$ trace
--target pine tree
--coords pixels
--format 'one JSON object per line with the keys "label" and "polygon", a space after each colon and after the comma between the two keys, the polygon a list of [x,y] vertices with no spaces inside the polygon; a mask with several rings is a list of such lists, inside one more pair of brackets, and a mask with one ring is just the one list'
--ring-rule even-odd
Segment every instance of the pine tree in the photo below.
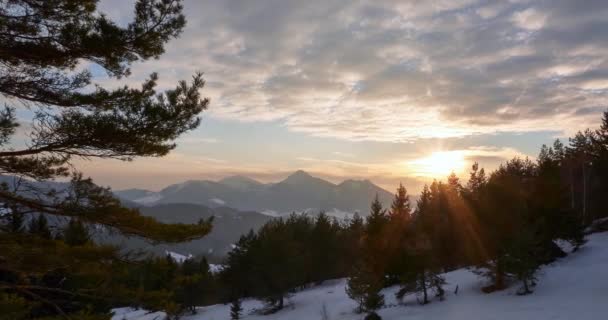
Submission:
{"label": "pine tree", "polygon": [[81,222],[75,219],[70,219],[69,223],[63,232],[63,239],[65,243],[71,246],[80,246],[85,244],[90,241],[90,236],[88,231],[85,225]]}
{"label": "pine tree", "polygon": [[412,211],[410,203],[409,196],[405,187],[401,183],[396,193],[389,212],[391,219],[396,219],[406,221],[410,218],[411,212]]}
{"label": "pine tree", "polygon": [[240,299],[234,299],[231,304],[230,312],[231,320],[238,320],[241,318],[241,314],[243,310],[242,308]]}
{"label": "pine tree", "polygon": [[409,264],[400,276],[400,282],[401,286],[400,290],[396,293],[396,298],[401,299],[406,293],[415,293],[422,296],[421,304],[425,304],[429,303],[429,291],[434,290],[436,295],[442,299],[444,294],[443,286],[445,282],[444,278],[440,275],[441,266],[437,257],[439,253],[436,249],[439,240],[438,233],[440,231],[432,204],[434,200],[433,195],[425,184],[417,204],[414,217],[412,234],[408,247]]}
{"label": "pine tree", "polygon": [[349,227],[347,227],[351,230],[363,230],[364,222],[360,215],[356,212],[353,216],[352,218],[349,222]]}
{"label": "pine tree", "polygon": [[478,200],[480,195],[481,190],[487,182],[487,177],[486,177],[484,168],[479,168],[479,165],[476,161],[472,166],[469,179],[467,183],[466,188],[467,192],[471,195],[471,198]]}
{"label": "pine tree", "polygon": [[32,219],[29,224],[28,231],[30,233],[36,235],[45,239],[51,239],[52,237],[51,232],[49,228],[47,219],[46,218],[43,214],[39,214],[37,217]]}
{"label": "pine tree", "polygon": [[389,218],[385,210],[379,200],[377,194],[370,207],[370,214],[366,219],[365,234],[362,248],[363,252],[362,254],[370,265],[368,267],[375,274],[383,277],[386,271],[389,257],[386,255],[387,251],[388,240],[385,236],[386,228],[389,221]]}
{"label": "pine tree", "polygon": [[347,282],[346,292],[348,296],[358,304],[357,312],[372,312],[378,309],[384,305],[384,298],[380,291],[382,288],[382,279],[369,268],[369,262],[363,261],[359,261],[354,266],[350,276]]}
{"label": "pine tree", "polygon": [[554,142],[552,147],[555,160],[559,161],[563,161],[566,153],[564,145],[559,139],[556,139]]}
{"label": "pine tree", "polygon": [[506,271],[512,274],[522,282],[522,287],[517,294],[524,295],[532,293],[531,288],[536,279],[535,275],[540,267],[543,253],[540,249],[539,241],[536,236],[534,231],[530,228],[523,228],[513,239],[507,246],[507,252],[505,266]]}
{"label": "pine tree", "polygon": [[247,253],[250,260],[250,270],[243,270],[248,273],[248,279],[251,283],[252,292],[254,296],[267,302],[268,313],[273,313],[283,308],[285,299],[293,288],[304,284],[306,277],[306,261],[307,256],[304,250],[305,246],[302,242],[298,241],[299,237],[306,238],[311,226],[310,220],[307,216],[292,214],[286,221],[282,219],[271,220],[261,228]]}
{"label": "pine tree", "polygon": [[394,197],[389,214],[389,222],[386,227],[384,236],[387,241],[386,251],[385,253],[388,257],[388,264],[386,269],[387,285],[394,284],[398,282],[399,275],[407,268],[408,261],[407,246],[409,236],[409,230],[411,219],[411,207],[408,193],[404,186],[400,184]]}
{"label": "pine tree", "polygon": [[338,276],[339,260],[337,259],[339,255],[339,248],[337,240],[337,231],[327,215],[322,211],[315,220],[311,232],[311,237],[309,241],[310,247],[309,251],[310,255],[309,264],[310,262],[310,280],[316,283],[320,283],[324,281]]}
{"label": "pine tree", "polygon": [[[139,216],[137,212],[125,214],[109,191],[97,186],[74,171],[73,159],[81,157],[129,160],[143,156],[163,156],[175,148],[174,139],[199,125],[198,114],[206,108],[208,100],[201,97],[199,91],[204,85],[201,74],[195,75],[191,84],[181,81],[175,89],[160,93],[155,91],[158,76],[154,73],[139,89],[124,87],[110,90],[97,85],[93,90],[84,90],[93,83],[90,70],[74,71],[77,65],[86,65],[87,60],[105,70],[109,76],[118,78],[129,76],[132,62],[158,58],[164,51],[165,43],[179,35],[185,24],[181,1],[137,0],[134,21],[125,26],[120,26],[96,11],[97,1],[89,0],[75,2],[70,0],[36,1],[17,0],[1,3],[0,10],[3,18],[0,24],[3,51],[0,57],[3,67],[0,77],[0,93],[11,102],[0,114],[0,145],[6,147],[0,151],[0,166],[4,174],[41,181],[73,176],[69,190],[43,190],[25,179],[20,179],[20,190],[28,189],[28,197],[10,188],[0,189],[0,201],[14,205],[27,212],[31,211],[65,217],[78,217],[84,222],[97,223],[111,227],[129,235],[146,236],[163,241],[187,240],[208,233],[209,225],[196,227],[164,226]],[[19,124],[15,116],[16,107],[30,106],[35,112],[27,136],[32,137],[21,150],[6,146]]]}
{"label": "pine tree", "polygon": [[7,221],[8,219],[7,224],[5,228],[8,232],[15,233],[21,233],[25,231],[24,224],[24,217],[23,213],[18,211],[17,208],[6,208],[10,211],[6,215]]}
{"label": "pine tree", "polygon": [[519,240],[518,236],[526,232],[538,232],[538,226],[534,221],[534,212],[531,199],[534,182],[537,171],[536,165],[528,159],[515,158],[502,165],[491,175],[484,192],[482,208],[478,213],[480,221],[482,221],[483,238],[485,250],[485,259],[480,261],[481,268],[478,272],[492,281],[492,285],[483,289],[488,292],[505,289],[507,284],[509,255],[513,254],[514,247],[509,245]]}
{"label": "pine tree", "polygon": [[[8,103],[0,113],[0,170],[20,183],[3,184],[0,190],[0,202],[11,205],[19,212],[35,212],[39,215],[31,220],[30,231],[41,237],[0,232],[0,258],[3,262],[2,271],[12,276],[0,279],[0,297],[8,291],[28,300],[30,313],[43,317],[80,315],[85,310],[106,315],[108,295],[128,305],[129,289],[126,284],[118,281],[113,269],[128,268],[121,260],[121,254],[113,247],[91,246],[85,250],[70,247],[52,240],[45,216],[76,218],[85,224],[107,227],[127,236],[137,236],[160,242],[181,242],[199,238],[210,232],[210,223],[206,221],[193,225],[160,223],[152,218],[142,216],[137,209],[124,208],[109,189],[98,186],[78,172],[75,160],[81,158],[131,160],[138,157],[164,156],[176,147],[173,141],[183,133],[195,128],[201,123],[197,115],[207,107],[208,101],[198,92],[205,85],[201,74],[196,74],[190,84],[182,80],[174,89],[163,92],[156,92],[158,76],[155,72],[138,88],[123,87],[112,89],[93,84],[92,72],[85,67],[94,65],[112,78],[128,77],[132,63],[157,58],[163,53],[165,44],[180,34],[185,24],[181,0],[138,0],[135,5],[133,22],[117,24],[97,10],[97,0],[74,1],[70,0],[17,0],[1,2],[0,7],[0,37],[2,44],[0,79],[0,93]],[[32,116],[23,135],[30,138],[20,148],[9,144],[19,125],[16,115],[18,108],[30,108]],[[51,286],[45,288],[43,280],[52,276],[47,273],[70,269],[61,293]],[[40,186],[49,180],[71,178],[67,188],[55,189]],[[28,283],[41,283],[39,287],[28,287]],[[37,263],[31,265],[32,257],[37,257]]]}

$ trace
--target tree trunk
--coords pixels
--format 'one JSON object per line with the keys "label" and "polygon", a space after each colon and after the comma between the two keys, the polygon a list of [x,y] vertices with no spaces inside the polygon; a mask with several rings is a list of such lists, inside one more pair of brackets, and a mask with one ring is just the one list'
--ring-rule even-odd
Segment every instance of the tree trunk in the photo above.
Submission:
{"label": "tree trunk", "polygon": [[524,293],[522,294],[526,295],[532,293],[532,292],[529,288],[528,282],[526,278],[524,278],[523,281],[524,289]]}
{"label": "tree trunk", "polygon": [[587,180],[586,167],[584,161],[582,164],[583,185],[583,205],[583,222],[586,223],[587,221]]}
{"label": "tree trunk", "polygon": [[421,277],[421,283],[423,290],[423,304],[427,304],[428,302],[428,295],[427,291],[426,280],[425,271],[423,271]]}
{"label": "tree trunk", "polygon": [[574,184],[574,180],[572,166],[570,169],[570,184],[571,202],[571,209],[575,210],[575,201]]}
{"label": "tree trunk", "polygon": [[495,271],[496,269],[495,280],[495,289],[497,290],[501,290],[505,287],[504,280],[504,273],[500,259],[496,259],[496,264]]}

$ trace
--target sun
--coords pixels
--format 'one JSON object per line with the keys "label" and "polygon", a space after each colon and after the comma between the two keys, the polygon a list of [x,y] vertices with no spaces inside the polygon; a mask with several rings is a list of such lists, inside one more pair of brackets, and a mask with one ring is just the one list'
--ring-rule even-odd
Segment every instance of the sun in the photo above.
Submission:
{"label": "sun", "polygon": [[465,154],[463,151],[457,150],[452,151],[436,151],[425,157],[406,162],[409,171],[415,175],[434,178],[442,178],[447,176],[454,171],[457,174],[463,171],[466,165]]}

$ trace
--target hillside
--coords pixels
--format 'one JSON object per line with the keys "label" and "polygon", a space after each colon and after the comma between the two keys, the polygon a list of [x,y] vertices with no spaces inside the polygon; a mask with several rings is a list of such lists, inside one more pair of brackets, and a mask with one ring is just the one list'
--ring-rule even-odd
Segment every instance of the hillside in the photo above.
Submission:
{"label": "hillside", "polygon": [[[532,295],[520,296],[515,294],[517,284],[504,291],[490,294],[481,294],[482,280],[468,270],[462,269],[446,274],[447,283],[447,296],[445,301],[433,301],[428,305],[422,306],[417,304],[415,296],[407,296],[401,303],[394,300],[395,287],[384,290],[387,306],[378,312],[384,320],[410,319],[442,320],[447,319],[458,320],[481,319],[504,320],[527,319],[563,319],[592,320],[604,318],[608,308],[605,303],[608,299],[608,232],[590,235],[587,244],[580,250],[542,269],[537,287]],[[300,292],[292,296],[286,309],[272,315],[264,316],[255,313],[255,309],[262,307],[258,301],[250,300],[243,302],[245,319],[271,320],[284,319],[297,320],[322,319],[321,311],[326,308],[329,320],[358,320],[364,317],[354,313],[355,303],[347,297],[344,290],[345,279],[330,282],[318,287]],[[223,320],[229,318],[229,305],[216,305],[197,309],[199,314],[183,318],[189,320]],[[129,309],[121,309],[112,320],[146,320],[159,319],[160,313],[150,314],[140,311],[128,313]],[[453,294],[457,285],[459,288],[458,295]]]}
{"label": "hillside", "polygon": [[200,239],[182,243],[170,244],[160,244],[152,245],[141,238],[127,238],[112,234],[105,234],[97,235],[100,241],[120,244],[127,249],[141,249],[163,255],[166,251],[173,251],[181,254],[206,255],[214,260],[222,258],[232,248],[232,244],[238,240],[241,235],[247,233],[250,229],[256,230],[272,218],[256,212],[246,211],[240,211],[225,207],[210,208],[195,204],[173,203],[175,204],[163,204],[147,207],[140,207],[141,214],[153,217],[164,223],[196,223],[201,219],[206,219],[213,216],[213,228],[210,234]]}

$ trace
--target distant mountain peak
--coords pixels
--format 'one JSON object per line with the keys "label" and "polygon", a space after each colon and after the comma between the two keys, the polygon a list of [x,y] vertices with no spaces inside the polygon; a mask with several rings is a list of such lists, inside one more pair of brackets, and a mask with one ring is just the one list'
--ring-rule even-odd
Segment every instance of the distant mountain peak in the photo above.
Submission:
{"label": "distant mountain peak", "polygon": [[313,176],[303,170],[298,170],[296,171],[289,176],[291,177],[311,177]]}
{"label": "distant mountain peak", "polygon": [[261,184],[260,182],[256,180],[245,176],[239,175],[232,175],[234,176],[229,176],[222,179],[217,182],[222,183],[241,182],[243,182],[255,184]]}
{"label": "distant mountain peak", "polygon": [[236,175],[232,176],[226,177],[218,181],[218,183],[226,185],[235,188],[248,188],[262,186],[263,184],[258,181],[248,177],[239,175]]}
{"label": "distant mountain peak", "polygon": [[314,179],[318,179],[308,173],[302,170],[297,170],[286,178],[283,182],[295,182],[306,181]]}

